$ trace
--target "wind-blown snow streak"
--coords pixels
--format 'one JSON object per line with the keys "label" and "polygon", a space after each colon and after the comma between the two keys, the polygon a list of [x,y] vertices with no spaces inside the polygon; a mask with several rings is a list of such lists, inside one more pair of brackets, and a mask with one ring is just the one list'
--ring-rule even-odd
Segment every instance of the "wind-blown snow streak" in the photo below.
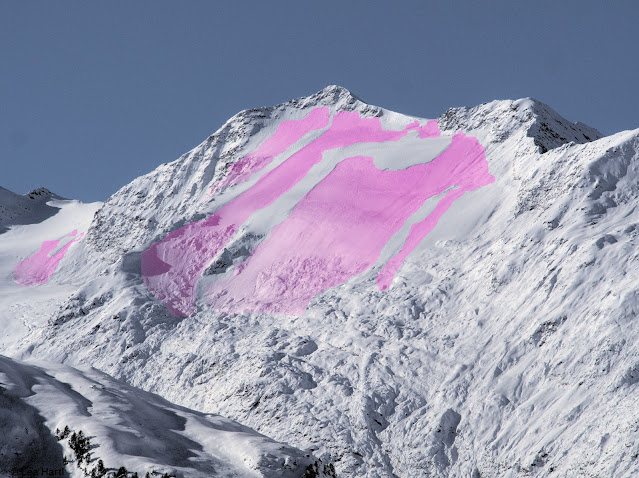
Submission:
{"label": "wind-blown snow streak", "polygon": [[[345,159],[301,201],[285,221],[271,230],[271,235],[236,272],[235,276],[212,286],[208,294],[216,309],[232,312],[278,312],[295,315],[303,312],[311,298],[322,291],[341,283],[373,266],[386,243],[421,206],[429,198],[450,191],[423,223],[413,226],[403,249],[382,272],[378,281],[380,288],[385,289],[406,256],[432,228],[454,199],[495,179],[489,172],[483,149],[476,140],[460,133],[454,137],[449,149],[429,163],[416,165],[401,171],[384,171],[376,168],[371,157],[353,157]],[[190,224],[170,233],[142,254],[142,273],[148,289],[176,315],[185,316],[193,313],[196,284],[206,267],[254,212],[270,205],[304,178],[312,167],[320,162],[325,151],[357,144],[397,141],[414,129],[422,139],[441,135],[434,120],[421,127],[417,121],[398,131],[383,130],[379,118],[360,118],[359,113],[342,111],[335,116],[329,128],[318,138],[298,151],[277,167],[260,178],[253,187],[227,204],[207,219]],[[322,109],[316,109],[301,123],[285,122],[265,144],[261,153],[247,156],[247,162],[233,169],[225,186],[241,180],[248,174],[263,167],[267,158],[284,151],[310,128],[322,127]]]}
{"label": "wind-blown snow streak", "polygon": [[[22,286],[33,286],[46,283],[54,273],[58,265],[72,244],[80,240],[84,236],[84,232],[78,235],[78,231],[74,230],[66,236],[58,240],[44,241],[38,251],[29,257],[18,263],[14,269],[14,277],[17,283]],[[59,248],[59,244],[67,240],[61,248]]]}
{"label": "wind-blown snow streak", "polygon": [[[449,208],[455,200],[460,197],[467,191],[471,191],[494,182],[495,178],[489,171],[484,149],[475,138],[467,137],[464,133],[460,132],[453,136],[451,146],[433,161],[423,166],[427,168],[418,187],[431,197],[442,193],[447,189],[451,188],[439,202],[435,208],[423,221],[412,226],[408,238],[401,251],[387,263],[377,277],[377,284],[381,290],[387,289],[396,273],[408,255],[435,226],[440,218]],[[410,197],[407,193],[404,197],[408,199]],[[410,169],[420,168],[416,166]]]}

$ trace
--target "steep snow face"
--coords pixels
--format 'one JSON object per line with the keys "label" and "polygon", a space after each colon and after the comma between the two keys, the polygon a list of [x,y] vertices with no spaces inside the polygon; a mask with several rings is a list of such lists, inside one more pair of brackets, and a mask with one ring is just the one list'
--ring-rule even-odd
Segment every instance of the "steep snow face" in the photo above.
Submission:
{"label": "steep snow face", "polygon": [[[536,100],[498,101],[471,108],[456,108],[437,118],[438,137],[420,138],[435,129],[433,121],[411,118],[362,103],[345,90],[332,86],[312,96],[274,107],[239,113],[195,150],[122,188],[99,210],[85,238],[70,249],[46,287],[63,281],[78,284],[74,295],[29,339],[9,351],[72,364],[90,364],[127,382],[194,409],[223,414],[279,440],[333,462],[340,476],[632,476],[637,474],[639,412],[636,406],[639,330],[634,322],[639,306],[637,286],[639,129],[604,138],[583,124],[572,124]],[[317,276],[330,283],[287,312],[263,306],[270,297],[248,292],[263,278],[269,292],[280,291],[278,279],[294,288],[307,276],[300,268],[278,270],[292,254],[328,253],[345,242],[330,242],[351,224],[352,204],[342,212],[343,224],[331,212],[325,248],[316,231],[326,226],[325,209],[336,198],[365,197],[371,204],[385,200],[369,193],[353,175],[378,179],[420,168],[426,171],[451,150],[455,136],[474,139],[483,149],[487,168],[469,168],[473,173],[439,195],[414,199],[421,205],[374,253],[356,250],[356,257],[378,255],[346,280],[324,273],[325,265],[316,266]],[[392,137],[418,125],[396,140],[347,146],[333,155],[330,151],[291,188],[262,209],[253,209],[207,264],[194,287],[194,305],[175,318],[145,279],[142,256],[156,245],[240,202],[281,165],[319,140],[343,111],[380,122],[382,132]],[[284,124],[291,125],[293,132],[254,155]],[[407,252],[388,276],[379,273],[403,250]],[[488,179],[487,172],[495,182],[473,189],[475,178]],[[461,189],[466,191],[448,204],[444,197]],[[377,239],[358,229],[364,245]],[[405,198],[399,193],[392,207],[402,208]],[[419,196],[412,177],[403,178]],[[203,264],[195,264],[194,275],[198,279]],[[277,274],[261,274],[271,266]]]}
{"label": "steep snow face", "polygon": [[[363,118],[379,116],[383,112],[380,108],[364,104],[341,87],[329,87],[309,97],[296,100],[278,106],[244,111],[236,115],[199,146],[172,163],[163,165],[154,171],[133,181],[107,200],[103,209],[99,211],[88,233],[87,242],[99,256],[103,255],[111,262],[116,262],[125,254],[164,237],[167,233],[187,223],[209,216],[222,204],[243,191],[252,181],[224,194],[211,197],[211,192],[221,188],[231,168],[231,178],[235,178],[242,167],[230,166],[240,159],[246,161],[247,154],[255,153],[263,142],[274,135],[281,123],[303,119],[313,109],[323,106],[329,107],[331,111],[358,111]],[[320,135],[323,129],[311,129],[300,141],[308,142]],[[276,151],[267,150],[266,155],[273,155]],[[406,117],[397,116],[402,122]],[[234,183],[233,179],[229,179],[228,184]]]}
{"label": "steep snow face", "polygon": [[[275,442],[249,428],[219,416],[201,413],[176,406],[157,396],[131,387],[93,369],[78,370],[64,365],[20,363],[0,355],[0,412],[3,418],[0,422],[0,472],[1,476],[91,476],[92,470],[98,470],[100,459],[106,472],[116,472],[121,466],[143,477],[146,473],[167,474],[174,477],[207,478],[212,476],[239,477],[271,477],[332,476],[331,469],[301,451]],[[310,475],[311,470],[316,470],[318,474]]]}
{"label": "steep snow face", "polygon": [[[146,285],[175,315],[186,316],[193,314],[196,285],[205,269],[247,222],[249,217],[269,207],[294,188],[302,189],[306,195],[296,204],[285,206],[293,211],[247,259],[237,266],[230,280],[218,280],[208,290],[210,304],[217,310],[227,312],[278,312],[294,315],[301,314],[315,295],[329,288],[345,282],[374,265],[383,247],[402,226],[428,199],[443,195],[434,211],[419,225],[413,226],[407,242],[385,267],[378,280],[380,288],[386,288],[406,256],[434,226],[453,201],[466,192],[493,182],[481,145],[461,133],[453,137],[448,148],[431,161],[397,171],[378,170],[372,157],[352,156],[361,144],[399,142],[395,149],[403,150],[400,140],[412,131],[424,142],[441,135],[434,121],[422,127],[414,121],[399,131],[383,130],[379,118],[362,119],[358,112],[342,111],[335,115],[327,129],[318,138],[295,151],[279,165],[264,175],[249,189],[224,205],[208,218],[173,231],[141,254],[142,274]],[[231,168],[223,184],[238,183],[252,171],[263,169],[270,157],[266,152],[285,151],[306,132],[328,126],[329,112],[327,107],[319,107],[300,120],[283,122],[274,134],[253,153],[240,160],[238,168]],[[338,159],[337,163],[323,158],[328,151]],[[307,185],[299,184],[308,177]]]}

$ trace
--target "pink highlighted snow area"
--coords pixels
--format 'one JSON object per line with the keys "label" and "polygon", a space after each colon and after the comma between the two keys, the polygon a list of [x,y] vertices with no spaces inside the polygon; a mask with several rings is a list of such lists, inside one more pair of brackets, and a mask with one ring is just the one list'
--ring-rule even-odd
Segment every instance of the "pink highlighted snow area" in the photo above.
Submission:
{"label": "pink highlighted snow area", "polygon": [[[78,231],[74,230],[66,236],[58,240],[44,241],[39,250],[29,257],[18,263],[14,269],[14,277],[17,283],[22,286],[33,286],[47,283],[54,273],[59,263],[68,251],[72,244],[80,240],[84,236],[84,232],[78,235]],[[63,246],[59,247],[62,242]]]}
{"label": "pink highlighted snow area", "polygon": [[329,111],[327,106],[315,109],[303,119],[284,121],[279,125],[275,133],[268,139],[254,152],[231,164],[226,176],[214,185],[211,192],[216,193],[230,186],[240,183],[249,179],[251,175],[261,170],[269,164],[273,159],[299,140],[307,133],[326,127],[329,121]]}
{"label": "pink highlighted snow area", "polygon": [[[372,157],[360,156],[345,157],[299,201],[285,220],[271,229],[267,237],[229,277],[213,283],[207,292],[207,298],[214,309],[225,313],[266,312],[300,315],[314,296],[329,288],[343,283],[374,266],[384,246],[422,206],[428,198],[439,197],[436,207],[423,221],[412,226],[405,244],[377,275],[379,289],[386,289],[407,256],[432,229],[454,200],[465,193],[493,182],[483,148],[476,139],[457,132],[448,148],[431,161],[398,171],[377,169]],[[414,129],[422,141],[441,136],[435,120],[421,127],[417,121],[398,131],[383,130],[379,118],[361,118],[357,112],[340,112],[333,117],[330,126],[316,139],[297,151],[275,168],[262,176],[250,189],[223,206],[207,219],[189,224],[169,234],[142,254],[142,274],[148,289],[176,315],[187,316],[194,312],[195,288],[205,269],[223,249],[252,214],[270,205],[305,178],[313,166],[321,162],[325,152],[364,143],[381,143],[398,141]],[[322,128],[329,121],[327,108],[317,108],[303,120],[283,122],[273,136],[261,146],[261,152],[244,158],[253,158],[232,169],[220,188],[246,179],[246,175],[260,169],[312,129]]]}

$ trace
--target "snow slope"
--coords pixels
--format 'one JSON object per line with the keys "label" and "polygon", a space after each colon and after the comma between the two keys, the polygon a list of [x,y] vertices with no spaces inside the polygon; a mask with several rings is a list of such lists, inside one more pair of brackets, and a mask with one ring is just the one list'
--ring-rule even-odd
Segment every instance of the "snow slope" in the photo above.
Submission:
{"label": "snow slope", "polygon": [[[0,356],[0,399],[2,403],[0,427],[0,476],[44,476],[65,468],[64,457],[68,462],[64,476],[84,477],[97,467],[98,460],[102,460],[106,471],[115,473],[121,466],[143,477],[147,472],[182,477],[301,477],[312,463],[310,456],[290,447],[284,446],[228,419],[175,406],[160,397],[133,388],[93,369],[80,370],[57,364],[26,364]],[[60,439],[65,427],[77,434],[81,431],[89,440],[89,459],[75,452],[70,435]]]}
{"label": "snow slope", "polygon": [[[207,415],[175,406],[156,396],[131,387],[93,369],[80,370],[50,363],[23,363],[0,356],[0,399],[1,403],[0,476],[48,476],[43,470],[83,477],[97,466],[98,459],[102,459],[107,469],[114,473],[122,466],[143,476],[147,472],[167,473],[171,476],[202,477],[216,476],[271,477],[331,476],[331,468],[302,451],[276,442],[248,428],[222,417]],[[52,193],[30,193],[26,198],[4,190],[7,199],[3,207],[7,228],[0,243],[0,308],[3,323],[0,349],[15,356],[28,355],[28,344],[34,336],[46,329],[48,319],[65,304],[79,283],[75,276],[81,275],[84,264],[65,256],[81,245],[83,237],[101,203],[86,204],[62,199]],[[91,438],[93,458],[78,465],[67,438],[58,443],[53,432],[66,426]],[[64,456],[71,462],[65,467]]]}
{"label": "snow slope", "polygon": [[[81,265],[65,258],[66,252],[80,246],[69,240],[68,234],[76,230],[78,235],[87,231],[95,213],[103,203],[86,204],[73,200],[66,200],[42,188],[22,197],[4,189],[0,190],[0,208],[2,212],[0,227],[6,226],[6,230],[0,235],[0,310],[3,314],[3,326],[0,332],[0,349],[5,353],[18,353],[23,349],[22,338],[29,335],[34,331],[43,329],[50,317],[78,287],[79,282],[72,280],[74,273],[69,274],[70,280],[54,275],[56,269],[61,268],[72,271],[81,269]],[[32,283],[47,284],[34,287],[24,287]]]}
{"label": "snow slope", "polygon": [[[51,280],[75,285],[73,296],[18,345],[4,345],[6,354],[95,367],[131,384],[193,409],[227,416],[264,434],[333,463],[339,476],[632,476],[638,473],[639,408],[634,401],[638,388],[637,265],[639,129],[604,137],[591,127],[567,121],[549,107],[533,99],[496,101],[471,108],[452,108],[436,120],[437,136],[430,120],[409,117],[363,103],[341,87],[329,87],[316,94],[277,106],[240,112],[194,150],[121,188],[97,211],[84,240],[71,247]],[[484,164],[493,179],[456,197],[441,210],[442,198],[459,190],[465,167],[453,169],[455,181],[424,197],[399,223],[357,266],[318,287],[305,286],[326,269],[324,264],[271,270],[297,254],[328,254],[359,233],[364,245],[388,220],[340,239],[340,216],[367,209],[376,217],[389,209],[370,198],[385,197],[370,182],[374,175],[431,168],[449,150],[456,136],[475,140],[484,154],[454,155],[449,164]],[[256,195],[264,183],[307,156],[341,115],[378,125],[386,141],[365,140],[358,126],[345,135],[357,140],[323,150],[318,161],[268,201],[275,185]],[[361,158],[354,182],[331,182],[351,158]],[[289,309],[285,292],[299,283],[314,293]],[[402,204],[416,190],[409,175],[391,206]],[[211,219],[238,204],[259,204],[237,215]],[[379,286],[379,273],[400,254],[395,272]],[[354,197],[362,197],[340,212],[328,212]],[[220,235],[219,224],[225,225],[223,245],[210,249]],[[168,272],[183,266],[182,258],[191,261],[180,275]],[[212,235],[200,234],[203,224]],[[8,322],[20,321],[10,312]]]}

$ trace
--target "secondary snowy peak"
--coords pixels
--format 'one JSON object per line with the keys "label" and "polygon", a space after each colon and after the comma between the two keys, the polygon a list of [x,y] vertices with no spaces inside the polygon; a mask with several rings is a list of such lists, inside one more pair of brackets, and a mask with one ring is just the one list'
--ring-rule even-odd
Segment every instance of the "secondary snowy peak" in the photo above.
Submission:
{"label": "secondary snowy peak", "polygon": [[54,193],[44,187],[40,187],[31,191],[25,195],[32,199],[37,199],[45,201],[52,200],[50,199],[64,200],[65,198]]}
{"label": "secondary snowy peak", "polygon": [[0,186],[0,234],[7,231],[10,226],[19,225],[34,224],[42,221],[52,216],[58,212],[59,208],[47,205],[47,202],[51,200],[61,200],[63,198],[42,187],[34,190],[24,195],[19,195]]}
{"label": "secondary snowy peak", "polygon": [[489,132],[489,140],[497,142],[503,141],[518,131],[525,131],[527,136],[533,139],[535,146],[543,153],[569,143],[583,144],[604,137],[599,131],[580,122],[573,123],[564,118],[547,105],[533,98],[527,98],[518,100],[498,100],[473,107],[451,108],[439,118],[441,128],[447,130],[467,130],[482,129]]}

